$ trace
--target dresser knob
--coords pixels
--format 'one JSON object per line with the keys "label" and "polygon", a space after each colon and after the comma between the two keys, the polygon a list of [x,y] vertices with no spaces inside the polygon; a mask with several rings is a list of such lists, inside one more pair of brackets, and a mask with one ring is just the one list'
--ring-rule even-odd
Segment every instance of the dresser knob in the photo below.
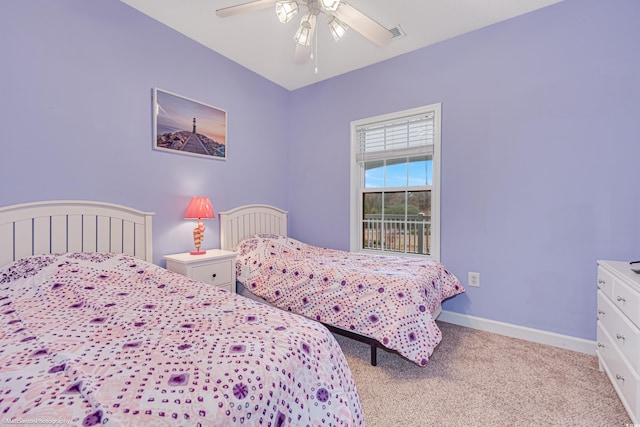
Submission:
{"label": "dresser knob", "polygon": [[619,380],[623,381],[624,383],[625,379],[623,376],[622,376],[618,374],[616,374],[616,379]]}
{"label": "dresser knob", "polygon": [[598,314],[602,316],[606,315],[604,314],[606,313],[602,310],[598,310]]}
{"label": "dresser knob", "polygon": [[617,334],[616,337],[617,339],[625,341],[624,340],[626,339],[624,335],[620,334]]}
{"label": "dresser knob", "polygon": [[605,348],[605,345],[600,343],[597,344],[598,348]]}
{"label": "dresser knob", "polygon": [[217,275],[216,273],[213,273],[211,277],[213,278],[211,279],[215,279]]}
{"label": "dresser knob", "polygon": [[617,299],[618,302],[626,302],[626,299],[620,296],[618,296]]}
{"label": "dresser knob", "polygon": [[600,279],[598,279],[598,284],[605,284],[606,282],[604,280]]}

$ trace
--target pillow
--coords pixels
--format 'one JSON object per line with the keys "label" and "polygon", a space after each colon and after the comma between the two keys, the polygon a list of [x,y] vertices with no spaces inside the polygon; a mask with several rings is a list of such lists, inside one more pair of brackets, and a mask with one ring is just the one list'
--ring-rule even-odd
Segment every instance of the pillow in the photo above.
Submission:
{"label": "pillow", "polygon": [[284,256],[294,255],[305,249],[308,245],[289,237],[270,234],[259,234],[250,237],[243,240],[237,245],[236,250],[241,256],[246,255],[253,252],[253,255],[257,255],[261,257]]}

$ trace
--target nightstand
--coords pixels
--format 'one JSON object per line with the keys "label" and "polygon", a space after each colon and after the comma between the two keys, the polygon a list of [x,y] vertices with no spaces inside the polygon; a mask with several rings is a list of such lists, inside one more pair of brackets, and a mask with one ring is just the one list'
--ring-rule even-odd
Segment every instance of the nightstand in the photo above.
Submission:
{"label": "nightstand", "polygon": [[166,268],[171,271],[184,275],[192,279],[223,288],[235,293],[236,291],[236,280],[235,261],[237,254],[236,252],[217,249],[210,249],[203,255],[191,255],[187,252],[183,253],[163,256],[166,261]]}

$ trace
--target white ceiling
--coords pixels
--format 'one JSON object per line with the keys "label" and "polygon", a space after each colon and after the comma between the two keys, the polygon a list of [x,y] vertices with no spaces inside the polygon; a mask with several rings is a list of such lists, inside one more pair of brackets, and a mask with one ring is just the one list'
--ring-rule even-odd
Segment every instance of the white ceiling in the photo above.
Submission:
{"label": "white ceiling", "polygon": [[[302,12],[287,24],[279,23],[273,8],[222,18],[215,15],[217,9],[244,3],[249,0],[120,0],[123,2],[209,48],[287,89],[293,90],[412,51],[531,11],[557,3],[562,0],[348,0],[349,4],[358,9],[389,29],[400,27],[404,35],[396,38],[387,46],[379,47],[351,29],[337,43],[330,36],[323,17],[318,17],[317,36],[317,56],[312,62],[297,65],[294,60],[295,44],[293,37],[299,24]],[[315,74],[316,61],[318,70]]]}

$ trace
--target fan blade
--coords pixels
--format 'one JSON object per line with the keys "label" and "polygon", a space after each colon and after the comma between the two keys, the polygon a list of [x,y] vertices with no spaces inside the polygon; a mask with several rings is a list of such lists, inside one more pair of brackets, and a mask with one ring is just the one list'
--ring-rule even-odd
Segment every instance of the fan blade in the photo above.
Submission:
{"label": "fan blade", "polygon": [[296,47],[295,48],[295,63],[299,65],[309,62],[311,58],[311,43],[309,46],[305,46],[295,43]]}
{"label": "fan blade", "polygon": [[226,17],[244,13],[256,11],[268,8],[274,6],[278,0],[258,0],[245,3],[234,6],[231,6],[219,9],[216,10],[216,15],[220,17]]}
{"label": "fan blade", "polygon": [[393,36],[391,32],[383,26],[366,15],[357,9],[343,2],[341,2],[340,6],[334,14],[337,18],[374,43],[379,46],[384,46],[391,42]]}

